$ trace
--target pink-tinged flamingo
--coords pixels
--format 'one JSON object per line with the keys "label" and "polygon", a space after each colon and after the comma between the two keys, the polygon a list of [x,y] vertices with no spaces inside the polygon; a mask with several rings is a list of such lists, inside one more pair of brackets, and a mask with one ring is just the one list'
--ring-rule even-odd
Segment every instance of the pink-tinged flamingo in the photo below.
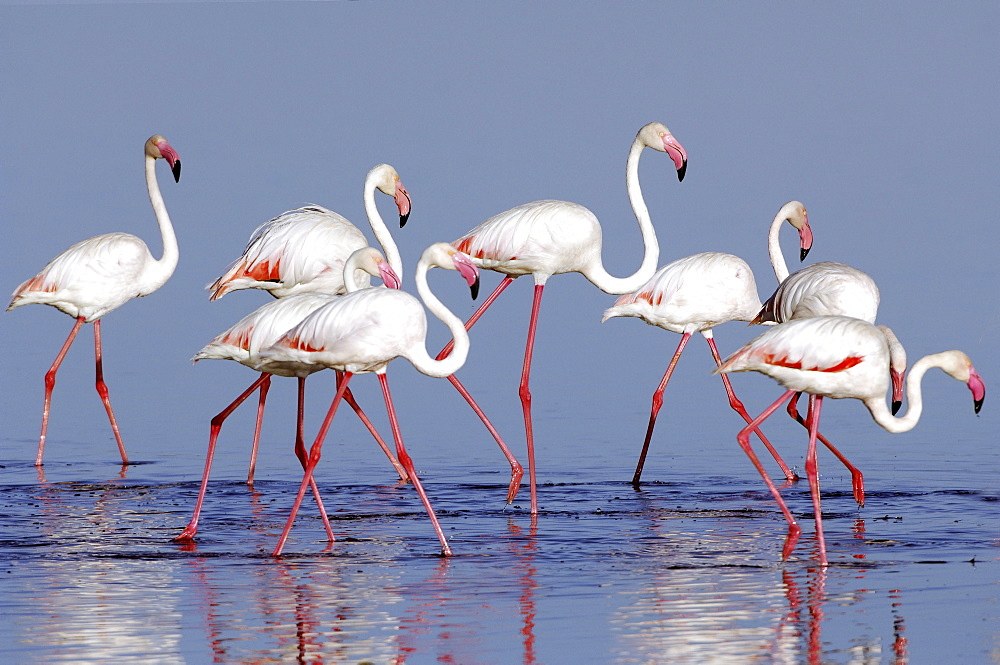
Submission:
{"label": "pink-tinged flamingo", "polygon": [[[396,357],[407,358],[419,372],[441,379],[457,371],[465,362],[470,345],[468,334],[461,321],[434,296],[427,283],[427,271],[432,267],[457,270],[471,287],[473,298],[477,296],[479,283],[478,271],[471,259],[446,243],[435,243],[424,251],[417,265],[415,280],[420,299],[400,290],[368,289],[345,295],[319,308],[282,336],[274,345],[261,351],[261,357],[274,363],[301,362],[321,364],[344,373],[328,413],[311,448],[302,483],[283,532],[274,551],[275,557],[281,553],[321,454],[322,445],[339,403],[352,376],[359,373],[375,372],[380,382],[396,445],[396,455],[406,470],[426,509],[441,545],[443,556],[451,556],[451,550],[402,440],[386,377],[388,363]],[[447,359],[435,360],[426,351],[426,315],[421,300],[431,312],[447,326],[455,341],[453,353]]]}
{"label": "pink-tinged flamingo", "polygon": [[[659,256],[659,248],[652,223],[639,185],[638,166],[641,154],[646,147],[666,153],[674,163],[680,181],[684,179],[687,163],[686,151],[662,123],[653,122],[640,129],[629,151],[626,169],[626,184],[631,206],[638,222],[644,245],[644,255],[639,269],[629,277],[617,278],[610,275],[602,264],[602,227],[593,213],[581,205],[565,201],[545,200],[523,204],[490,218],[457,240],[453,245],[470,256],[478,267],[502,273],[506,276],[467,322],[465,328],[470,329],[496,299],[516,277],[531,274],[534,281],[534,294],[519,390],[525,424],[532,514],[538,513],[533,427],[531,413],[530,374],[535,335],[543,291],[548,278],[555,274],[578,272],[605,293],[619,294],[634,290],[654,273]],[[437,358],[445,357],[450,349],[446,346]]]}
{"label": "pink-tinged flamingo", "polygon": [[[750,323],[764,325],[817,316],[834,315],[848,316],[875,323],[880,297],[876,282],[867,274],[851,266],[836,262],[821,262],[807,266],[789,275],[778,245],[769,242],[769,252],[779,285]],[[905,350],[891,329],[882,325],[880,329],[886,336],[890,351],[890,376],[892,380],[892,414],[897,413],[902,404],[903,390],[903,378],[906,368]],[[819,439],[851,471],[854,496],[859,506],[864,504],[863,474],[820,433]],[[806,421],[797,413],[798,394],[788,402],[787,413],[804,426]]]}
{"label": "pink-tinged flamingo", "polygon": [[[234,360],[260,372],[260,376],[226,408],[212,419],[209,443],[201,486],[192,517],[185,529],[172,540],[179,542],[192,541],[197,531],[199,518],[206,492],[217,440],[225,419],[255,391],[260,390],[260,396],[248,483],[252,483],[265,400],[272,376],[296,377],[298,381],[298,399],[297,422],[294,450],[304,469],[306,462],[306,453],[303,435],[305,380],[310,374],[325,369],[324,365],[302,362],[271,362],[260,357],[260,350],[269,346],[316,309],[339,297],[333,294],[308,292],[289,296],[267,303],[242,319],[203,348],[192,360],[225,359]],[[345,264],[345,281],[348,293],[365,288],[354,279],[357,271],[380,278],[387,288],[399,288],[399,279],[378,250],[367,246],[352,253]],[[361,410],[355,408],[403,480],[407,480],[407,474]],[[312,480],[312,489],[331,540],[332,532],[316,486]]]}
{"label": "pink-tinged flamingo", "polygon": [[790,321],[773,327],[744,346],[728,358],[716,372],[757,371],[768,375],[786,388],[786,392],[738,434],[738,442],[763,478],[790,526],[782,552],[783,561],[792,553],[801,530],[749,445],[749,434],[798,391],[810,394],[808,417],[809,439],[806,466],[814,510],[821,566],[827,566],[827,559],[822,524],[816,445],[823,397],[860,399],[878,425],[893,433],[906,432],[916,426],[922,411],[921,380],[928,369],[938,367],[954,378],[967,384],[972,393],[976,413],[980,411],[985,395],[985,385],[966,354],[960,351],[948,351],[923,357],[913,365],[906,380],[907,411],[903,417],[894,417],[884,401],[890,388],[888,343],[884,333],[868,321],[842,316],[821,316]]}
{"label": "pink-tinged flamingo", "polygon": [[179,156],[162,135],[153,135],[144,144],[145,177],[149,198],[160,230],[163,249],[161,259],[154,259],[145,243],[139,237],[126,233],[111,233],[99,235],[75,244],[52,260],[34,277],[21,284],[14,292],[7,311],[27,304],[43,304],[50,305],[75,318],[76,322],[45,377],[45,391],[41,430],[35,465],[42,466],[52,394],[58,369],[83,324],[92,322],[94,326],[96,369],[96,388],[106,409],[124,466],[128,464],[128,459],[103,376],[101,333],[101,318],[131,299],[148,295],[160,288],[171,276],[177,264],[179,253],[175,235],[156,177],[155,160],[166,159],[175,180],[179,181],[181,166]]}
{"label": "pink-tinged flamingo", "polygon": [[[679,259],[661,268],[644,284],[634,291],[618,298],[613,306],[605,310],[602,322],[613,317],[636,317],[650,324],[681,335],[680,342],[652,398],[652,406],[643,447],[631,482],[638,486],[659,410],[662,406],[664,390],[691,335],[699,331],[706,340],[717,365],[721,365],[721,357],[714,341],[712,327],[730,321],[750,321],[761,308],[753,273],[744,260],[732,254],[713,252],[705,252]],[[799,232],[801,258],[805,257],[812,245],[812,234],[806,210],[800,202],[793,201],[782,206],[771,222],[769,233],[769,245],[777,248],[777,253],[772,253],[772,262],[779,262],[782,270],[785,266],[778,242],[779,229],[786,220]],[[721,375],[730,405],[749,423],[752,419],[736,395],[727,376]],[[789,480],[796,478],[761,431],[755,431]]]}
{"label": "pink-tinged flamingo", "polygon": [[[263,289],[278,297],[307,292],[344,293],[344,264],[352,252],[369,244],[360,230],[339,214],[322,207],[313,205],[288,211],[264,224],[254,231],[243,253],[222,276],[209,286],[212,301],[232,291],[251,288]],[[410,197],[394,168],[386,163],[372,167],[366,177],[364,187],[365,209],[374,234],[394,272],[402,274],[400,254],[389,230],[377,209],[374,193],[376,189],[394,199],[399,213],[400,227],[404,226],[410,213]],[[362,280],[368,277],[359,275]]]}

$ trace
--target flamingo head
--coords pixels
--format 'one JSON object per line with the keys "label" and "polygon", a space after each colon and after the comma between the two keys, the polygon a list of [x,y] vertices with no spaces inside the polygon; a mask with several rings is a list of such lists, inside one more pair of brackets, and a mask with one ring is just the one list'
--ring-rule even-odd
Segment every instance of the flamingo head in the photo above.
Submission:
{"label": "flamingo head", "polygon": [[659,122],[652,122],[643,127],[637,135],[637,140],[641,141],[645,146],[668,154],[674,163],[677,171],[679,181],[683,181],[686,172],[687,162],[687,155],[685,149],[673,136],[668,128]]}
{"label": "flamingo head", "polygon": [[800,261],[804,260],[812,247],[813,241],[813,233],[809,223],[807,210],[801,202],[797,201],[792,201],[783,205],[782,212],[786,219],[792,226],[798,230],[800,241]]}
{"label": "flamingo head", "polygon": [[345,263],[345,278],[351,271],[360,270],[370,275],[381,279],[386,288],[397,289],[401,288],[401,279],[389,264],[381,252],[376,248],[368,246],[354,251]]}
{"label": "flamingo head", "polygon": [[902,401],[904,392],[904,371],[900,371],[893,367],[890,372],[892,391],[891,414],[896,415],[902,405]]}
{"label": "flamingo head", "polygon": [[172,148],[164,137],[160,135],[154,135],[148,139],[145,145],[145,154],[153,159],[163,158],[167,161],[176,182],[179,182],[181,170],[181,164],[179,156],[176,151]]}
{"label": "flamingo head", "polygon": [[411,202],[409,194],[403,185],[397,172],[393,167],[387,164],[380,164],[373,168],[372,172],[376,175],[375,182],[376,186],[382,193],[393,197],[398,209],[400,222],[400,228],[404,227],[410,214]]}
{"label": "flamingo head", "polygon": [[430,246],[425,252],[425,256],[430,255],[431,264],[444,268],[458,271],[465,280],[470,288],[474,301],[478,296],[480,282],[478,269],[470,257],[459,251],[452,244],[441,242]]}
{"label": "flamingo head", "polygon": [[968,368],[970,377],[967,384],[973,395],[974,403],[974,409],[977,415],[980,411],[985,398],[985,383],[972,366],[970,361]]}

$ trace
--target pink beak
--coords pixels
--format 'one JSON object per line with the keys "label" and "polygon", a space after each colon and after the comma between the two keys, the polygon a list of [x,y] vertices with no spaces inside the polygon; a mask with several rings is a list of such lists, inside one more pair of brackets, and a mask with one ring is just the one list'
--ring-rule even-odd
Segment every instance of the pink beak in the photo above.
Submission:
{"label": "pink beak", "polygon": [[466,255],[457,251],[453,256],[453,261],[457,270],[464,277],[472,292],[472,297],[474,300],[478,297],[479,285],[479,273],[477,268],[470,258]]}
{"label": "pink beak", "polygon": [[799,231],[800,241],[800,261],[804,260],[810,250],[813,243],[813,234],[807,218],[806,217],[806,222]]}
{"label": "pink beak", "polygon": [[156,144],[162,156],[168,163],[176,182],[179,182],[181,167],[180,159],[178,153],[164,140]]}
{"label": "pink beak", "polygon": [[679,181],[683,181],[686,172],[687,160],[687,155],[685,150],[681,144],[670,134],[663,136],[663,142],[664,150],[673,161],[678,174]]}
{"label": "pink beak", "polygon": [[970,378],[967,385],[972,392],[974,400],[974,408],[977,415],[980,411],[985,397],[985,384],[974,368],[970,367]]}
{"label": "pink beak", "polygon": [[379,262],[378,267],[379,273],[385,287],[392,289],[399,289],[401,286],[401,280],[391,267],[387,262]]}
{"label": "pink beak", "polygon": [[406,225],[410,213],[411,203],[409,194],[401,182],[397,180],[394,199],[398,208],[400,220],[400,228]]}

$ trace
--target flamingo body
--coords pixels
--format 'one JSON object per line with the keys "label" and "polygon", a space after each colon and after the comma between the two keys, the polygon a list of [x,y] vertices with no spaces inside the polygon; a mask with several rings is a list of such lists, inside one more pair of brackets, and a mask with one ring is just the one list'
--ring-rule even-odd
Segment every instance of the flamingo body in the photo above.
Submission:
{"label": "flamingo body", "polygon": [[801,318],[832,315],[848,316],[873,323],[876,318],[880,297],[878,288],[873,279],[866,273],[851,266],[836,262],[820,262],[806,267],[788,276],[765,303],[753,323],[783,322]]}
{"label": "flamingo body", "polygon": [[[209,287],[212,301],[232,291],[252,288],[265,290],[279,298],[306,292],[343,293],[347,291],[344,280],[344,265],[352,253],[369,245],[363,233],[342,215],[317,205],[310,205],[285,212],[257,228],[252,235],[241,257]],[[371,168],[365,179],[364,200],[369,222],[390,266],[397,276],[402,274],[401,259],[395,243],[375,205],[375,189],[393,197],[399,212],[400,226],[404,225],[410,213],[410,198],[395,169],[386,163]],[[356,270],[356,278],[362,288],[369,286],[368,275]]]}

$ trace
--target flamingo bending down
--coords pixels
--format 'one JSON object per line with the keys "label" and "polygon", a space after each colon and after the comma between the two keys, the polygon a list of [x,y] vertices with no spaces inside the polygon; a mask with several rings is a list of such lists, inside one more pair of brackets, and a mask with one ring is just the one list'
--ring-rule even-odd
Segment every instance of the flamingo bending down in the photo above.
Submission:
{"label": "flamingo bending down", "polygon": [[[344,264],[351,253],[368,245],[363,233],[341,215],[320,206],[312,205],[288,211],[264,224],[254,231],[241,257],[209,287],[213,301],[234,290],[253,288],[266,290],[276,297],[316,291],[339,294],[347,291],[343,280]],[[394,272],[402,274],[400,255],[392,236],[377,209],[374,193],[376,189],[394,198],[399,213],[400,227],[404,226],[410,213],[410,198],[395,169],[386,163],[371,168],[365,179],[364,194],[366,212],[374,234]],[[362,286],[367,286],[366,275],[360,275]]]}
{"label": "flamingo bending down", "polygon": [[181,164],[179,156],[163,136],[153,135],[144,144],[145,176],[148,194],[161,234],[163,253],[159,260],[154,259],[145,243],[139,237],[126,233],[111,233],[99,235],[77,243],[53,259],[34,277],[21,284],[14,292],[8,310],[28,304],[44,304],[53,306],[77,320],[45,377],[45,391],[41,430],[35,465],[42,465],[52,394],[58,369],[82,325],[93,322],[94,326],[96,369],[96,388],[106,409],[124,466],[128,464],[128,458],[112,408],[103,375],[101,332],[101,318],[131,299],[148,295],[162,286],[174,272],[179,256],[176,238],[156,179],[155,160],[163,158],[169,163],[175,182],[180,180]]}
{"label": "flamingo bending down", "polygon": [[[807,266],[789,275],[778,246],[769,242],[769,252],[779,285],[751,322],[755,324],[770,324],[817,316],[838,315],[851,317],[874,323],[880,301],[879,290],[874,280],[866,273],[846,264],[835,262],[821,262]],[[902,404],[903,390],[903,378],[906,368],[905,351],[892,330],[882,325],[880,329],[886,335],[890,351],[890,375],[892,379],[892,414],[897,413]],[[859,506],[864,504],[863,474],[820,433],[819,440],[833,452],[851,472],[854,496]],[[797,409],[798,394],[788,402],[787,413],[804,426],[806,421],[799,416]]]}
{"label": "flamingo bending down", "polygon": [[[201,510],[206,493],[217,440],[225,419],[257,389],[260,393],[249,482],[252,482],[264,404],[272,375],[298,378],[298,411],[294,450],[304,469],[306,462],[306,452],[303,437],[304,400],[305,379],[311,374],[326,368],[322,365],[303,362],[285,363],[270,362],[260,356],[260,350],[271,345],[286,332],[315,310],[340,296],[324,293],[302,293],[272,301],[254,311],[217,337],[194,356],[193,361],[212,358],[233,360],[261,372],[260,377],[212,420],[209,443],[201,485],[192,518],[181,534],[172,539],[179,542],[192,541],[196,533]],[[398,288],[400,281],[382,255],[375,248],[365,247],[353,253],[345,264],[345,281],[349,293],[362,288],[354,278],[356,271],[381,278],[388,288]],[[406,472],[360,410],[356,409],[403,480],[407,479]],[[329,536],[332,541],[332,531],[317,488],[312,480],[312,489]]]}
{"label": "flamingo bending down", "polygon": [[[643,447],[631,482],[638,485],[667,383],[691,335],[699,331],[707,341],[717,366],[721,364],[721,358],[713,338],[712,327],[728,321],[750,321],[761,308],[753,273],[744,260],[732,254],[707,252],[679,259],[661,268],[644,284],[634,291],[618,298],[613,306],[605,310],[602,322],[613,317],[636,317],[649,324],[683,335],[652,398],[652,406]],[[812,244],[812,234],[805,207],[796,200],[783,205],[771,222],[768,244],[777,248],[777,253],[771,253],[776,273],[785,266],[778,242],[778,234],[783,222],[788,221],[799,233],[801,258],[806,256]],[[736,396],[726,375],[721,376],[731,406],[749,423],[752,419]],[[775,459],[788,480],[796,477],[783,461],[759,428],[756,433]]]}
{"label": "flamingo bending down", "polygon": [[285,527],[274,551],[275,556],[280,555],[314,470],[320,459],[322,445],[339,403],[352,376],[357,373],[374,372],[379,378],[396,445],[397,456],[409,475],[426,509],[441,545],[444,557],[452,553],[402,440],[386,377],[388,363],[394,358],[405,357],[420,373],[439,378],[452,374],[464,364],[470,345],[468,335],[460,320],[435,297],[427,285],[427,271],[432,267],[457,270],[471,287],[474,299],[478,293],[479,278],[474,262],[447,243],[436,243],[424,251],[417,265],[415,281],[421,298],[429,310],[447,326],[455,340],[454,352],[444,360],[431,359],[425,348],[427,319],[421,301],[404,291],[385,289],[370,289],[348,294],[319,308],[286,333],[270,347],[261,351],[261,358],[275,363],[294,362],[316,363],[345,372],[327,415],[311,448],[303,479]]}
{"label": "flamingo bending down", "polygon": [[795,320],[773,327],[730,356],[716,372],[757,371],[770,376],[788,390],[737,435],[738,442],[763,478],[790,526],[782,552],[783,561],[792,552],[801,530],[749,445],[749,434],[796,392],[810,393],[808,421],[809,439],[806,466],[814,510],[821,566],[827,566],[827,560],[822,524],[816,445],[823,397],[860,399],[881,427],[892,433],[906,432],[915,426],[922,412],[921,380],[928,369],[938,367],[954,378],[967,384],[973,395],[975,412],[979,412],[985,396],[985,385],[966,354],[960,351],[948,351],[923,357],[913,365],[906,380],[907,411],[903,417],[894,417],[884,402],[890,387],[888,342],[883,332],[867,321],[843,316],[822,316]]}
{"label": "flamingo bending down", "polygon": [[[644,254],[640,268],[631,277],[615,278],[604,269],[602,258],[602,228],[596,216],[584,206],[564,201],[546,200],[523,204],[490,218],[457,240],[454,246],[469,255],[478,267],[503,273],[505,277],[464,326],[469,329],[516,277],[531,274],[534,280],[534,294],[519,390],[525,424],[532,514],[537,514],[536,471],[529,382],[536,327],[544,288],[549,276],[577,271],[605,293],[619,294],[634,290],[654,273],[659,256],[659,247],[639,183],[638,166],[641,153],[647,147],[668,154],[674,163],[680,181],[684,179],[687,163],[686,151],[663,124],[654,122],[640,129],[629,151],[626,170],[627,192],[643,238]],[[451,349],[447,346],[437,357],[444,358]]]}

